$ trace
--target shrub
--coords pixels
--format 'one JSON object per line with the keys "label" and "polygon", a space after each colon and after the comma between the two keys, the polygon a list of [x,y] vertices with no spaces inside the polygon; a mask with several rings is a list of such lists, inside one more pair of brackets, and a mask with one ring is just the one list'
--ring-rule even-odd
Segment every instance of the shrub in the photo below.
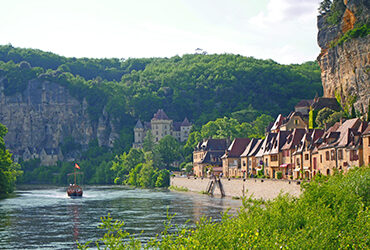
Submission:
{"label": "shrub", "polygon": [[282,179],[282,175],[283,175],[281,171],[277,171],[279,172],[276,172],[276,178],[278,179]]}
{"label": "shrub", "polygon": [[[168,216],[168,220],[165,224],[165,229],[160,236],[154,238],[148,242],[145,248],[152,249],[248,249],[252,248],[261,249],[347,249],[368,249],[370,245],[368,234],[370,230],[369,210],[370,198],[370,168],[364,167],[351,170],[345,175],[340,173],[329,177],[318,175],[314,181],[302,184],[303,192],[299,198],[294,198],[287,195],[281,195],[271,201],[254,200],[250,198],[243,200],[243,207],[237,216],[224,215],[222,221],[218,222],[203,218],[197,223],[195,228],[183,228],[177,227],[176,233],[169,233],[169,229],[176,229],[171,223],[172,216]],[[107,229],[108,233],[96,242],[106,244],[117,243],[114,247],[125,248],[144,247],[138,239],[133,238],[127,239],[128,235],[123,234],[121,229],[122,223],[118,221],[112,223],[112,217],[102,218],[103,223],[101,227]],[[80,245],[79,249],[87,246]]]}

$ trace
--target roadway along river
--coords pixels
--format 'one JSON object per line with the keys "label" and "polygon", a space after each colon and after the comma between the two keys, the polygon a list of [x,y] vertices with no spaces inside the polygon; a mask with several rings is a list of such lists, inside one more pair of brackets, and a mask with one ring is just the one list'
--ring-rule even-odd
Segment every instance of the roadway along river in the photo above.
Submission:
{"label": "roadway along river", "polygon": [[187,220],[189,226],[193,226],[196,221],[203,216],[211,217],[216,220],[220,220],[222,212],[226,212],[229,207],[232,214],[241,206],[241,200],[215,198],[193,193],[189,193],[135,189],[130,189],[126,187],[108,186],[84,186],[84,198],[71,199],[67,196],[65,188],[55,187],[30,186],[19,188],[14,198],[0,200],[0,249],[29,249],[34,248],[67,249],[76,248],[76,241],[83,243],[90,240],[94,241],[103,236],[104,231],[96,227],[100,224],[100,217],[106,216],[109,212],[114,219],[124,220],[125,224],[124,229],[145,241],[159,233],[163,230],[163,223],[166,219],[168,210],[170,215],[176,213],[172,223],[183,226]]}

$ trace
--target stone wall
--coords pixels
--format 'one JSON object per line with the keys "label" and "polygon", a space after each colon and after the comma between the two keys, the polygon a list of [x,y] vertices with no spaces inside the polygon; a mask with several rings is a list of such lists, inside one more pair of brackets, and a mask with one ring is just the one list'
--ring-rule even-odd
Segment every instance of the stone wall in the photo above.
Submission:
{"label": "stone wall", "polygon": [[[244,196],[248,196],[253,195],[253,198],[272,199],[278,196],[280,192],[289,194],[297,197],[301,194],[300,187],[297,181],[278,180],[264,179],[246,179],[244,182],[243,179],[232,179],[222,178],[221,182],[222,182],[225,191],[225,195],[231,197],[236,196],[240,197],[243,196],[243,189],[244,191]],[[187,188],[189,191],[198,192],[206,191],[207,186],[210,180],[209,178],[203,178],[205,179],[190,177],[189,179],[186,177],[171,177],[171,186],[182,187]],[[220,191],[217,186],[215,190],[215,195],[220,195]]]}
{"label": "stone wall", "polygon": [[[7,97],[4,93],[3,79],[0,79],[0,123],[4,124],[8,129],[8,133],[5,137],[5,142],[15,159],[24,158],[26,152],[34,158],[42,158],[42,152],[50,153],[51,151],[58,152],[65,139],[72,137],[76,143],[80,144],[82,149],[87,147],[88,143],[94,139],[98,139],[99,145],[113,146],[113,141],[118,135],[108,115],[104,111],[97,122],[92,122],[89,118],[86,101],[80,101],[70,95],[68,89],[56,83],[41,79],[35,79],[28,81],[26,89],[22,92]],[[57,160],[63,160],[59,155]]]}
{"label": "stone wall", "polygon": [[319,16],[317,25],[319,30],[318,37],[318,44],[321,48],[321,52],[317,59],[321,69],[321,76],[324,93],[324,97],[334,97],[336,93],[340,94],[345,101],[348,96],[356,96],[355,109],[366,114],[368,108],[370,96],[369,80],[370,42],[370,36],[361,37],[350,39],[340,45],[332,47],[331,44],[334,43],[344,35],[344,33],[359,25],[366,23],[370,17],[369,8],[365,0],[349,0],[345,2],[346,8],[341,21],[337,25],[328,24],[326,15]]}

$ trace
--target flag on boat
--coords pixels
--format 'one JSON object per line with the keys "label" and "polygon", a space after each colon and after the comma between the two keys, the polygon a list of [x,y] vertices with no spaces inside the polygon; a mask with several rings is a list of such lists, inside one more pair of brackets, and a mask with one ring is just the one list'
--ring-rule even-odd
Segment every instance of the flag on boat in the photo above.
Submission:
{"label": "flag on boat", "polygon": [[75,162],[75,167],[78,169],[80,169],[79,165],[76,163]]}

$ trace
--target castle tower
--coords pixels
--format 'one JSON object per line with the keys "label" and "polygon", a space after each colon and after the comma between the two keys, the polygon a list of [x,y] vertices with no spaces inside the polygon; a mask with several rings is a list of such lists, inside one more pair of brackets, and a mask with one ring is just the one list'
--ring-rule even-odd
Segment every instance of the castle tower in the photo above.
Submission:
{"label": "castle tower", "polygon": [[156,114],[155,113],[151,121],[151,129],[154,139],[155,142],[157,142],[161,139],[167,135],[171,135],[171,132],[173,120],[170,120],[166,114],[162,109],[159,109]]}
{"label": "castle tower", "polygon": [[185,117],[184,121],[181,123],[180,132],[180,141],[182,142],[187,141],[190,131],[192,127],[192,124],[188,121],[189,120]]}
{"label": "castle tower", "polygon": [[141,148],[142,146],[143,140],[145,136],[145,133],[144,128],[140,120],[138,120],[135,126],[134,131],[134,142],[133,147],[136,148]]}

